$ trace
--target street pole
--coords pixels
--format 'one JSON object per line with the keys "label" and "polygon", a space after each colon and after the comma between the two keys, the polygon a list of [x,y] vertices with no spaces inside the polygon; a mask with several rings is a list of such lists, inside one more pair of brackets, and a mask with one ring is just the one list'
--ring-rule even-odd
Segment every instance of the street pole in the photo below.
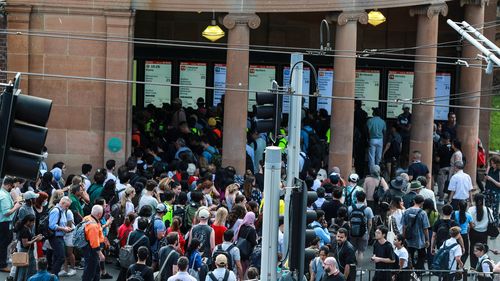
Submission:
{"label": "street pole", "polygon": [[273,281],[277,280],[277,248],[279,221],[280,179],[281,171],[281,147],[270,146],[266,148],[265,155],[264,191],[264,201],[263,219],[262,242],[261,269],[261,280],[269,281]]}
{"label": "street pole", "polygon": [[[286,169],[287,173],[285,195],[285,205],[284,224],[285,228],[284,233],[284,247],[288,254],[289,249],[290,229],[290,203],[291,189],[294,185],[295,178],[299,178],[299,164],[300,142],[301,119],[302,105],[302,97],[303,63],[299,63],[293,73],[290,73],[291,85],[290,109],[289,113],[288,132],[287,161],[287,165]],[[303,55],[299,53],[293,53],[291,56],[290,71],[292,72],[294,65],[298,62],[303,60]]]}

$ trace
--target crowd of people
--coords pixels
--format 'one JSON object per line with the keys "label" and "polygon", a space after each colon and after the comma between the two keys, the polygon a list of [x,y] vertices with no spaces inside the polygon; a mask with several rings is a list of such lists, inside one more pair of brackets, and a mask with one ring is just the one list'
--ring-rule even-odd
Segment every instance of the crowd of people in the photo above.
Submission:
{"label": "crowd of people", "polygon": [[[246,172],[240,176],[232,166],[221,167],[223,128],[221,118],[223,103],[216,108],[207,108],[200,99],[197,109],[183,108],[181,100],[177,99],[160,110],[150,107],[134,115],[133,136],[133,152],[123,165],[117,165],[115,160],[107,160],[104,168],[96,169],[89,163],[81,164],[81,173],[67,174],[65,162],[56,162],[51,167],[44,161],[40,166],[40,177],[35,181],[6,176],[3,180],[0,196],[0,269],[9,273],[9,280],[46,281],[76,274],[78,269],[83,269],[82,281],[116,278],[121,281],[200,280],[253,280],[259,278],[262,234],[264,174],[263,163],[265,147],[273,140],[283,149],[283,181],[286,176],[286,130],[282,129],[276,139],[256,130],[251,115],[248,121],[248,142],[246,146]],[[328,171],[326,152],[330,140],[329,117],[322,111],[315,113],[305,109],[301,134],[300,175],[310,191],[315,191],[319,198],[307,207],[316,213],[316,218],[306,226],[315,232],[315,238],[306,245],[307,278],[312,281],[327,280],[352,280],[356,279],[357,265],[368,259],[375,264],[374,280],[403,280],[423,274],[424,268],[436,270],[435,259],[445,251],[449,265],[436,268],[449,271],[442,276],[447,280],[454,280],[467,260],[481,278],[492,278],[491,272],[500,268],[489,256],[488,240],[488,236],[495,237],[490,228],[498,229],[500,186],[500,157],[492,156],[486,166],[484,193],[474,193],[471,177],[463,171],[466,160],[461,151],[454,127],[455,117],[451,112],[447,124],[436,125],[434,163],[432,171],[421,160],[420,151],[409,152],[409,131],[411,127],[411,115],[407,106],[388,132],[377,108],[370,119],[356,102],[353,152],[355,172],[341,171],[336,166]],[[280,200],[280,221],[277,264],[279,271],[287,267],[287,251],[284,244],[284,196]],[[106,269],[112,263],[121,268],[118,276],[112,276]],[[28,262],[17,263],[18,253],[27,253]],[[412,272],[398,269],[417,269]]]}

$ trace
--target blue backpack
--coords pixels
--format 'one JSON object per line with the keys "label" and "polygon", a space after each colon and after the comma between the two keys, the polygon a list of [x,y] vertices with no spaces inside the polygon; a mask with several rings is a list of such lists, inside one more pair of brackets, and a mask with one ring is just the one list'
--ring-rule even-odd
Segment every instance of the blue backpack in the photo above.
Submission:
{"label": "blue backpack", "polygon": [[[454,247],[458,245],[458,243],[454,243],[448,246],[447,247],[445,242],[442,247],[438,250],[434,257],[431,268],[433,270],[450,270],[449,264],[450,252]],[[436,273],[434,274],[439,275],[442,273],[438,272],[440,273]]]}
{"label": "blue backpack", "polygon": [[81,221],[76,227],[74,231],[73,240],[73,247],[81,249],[89,244],[85,234],[85,226],[93,222],[89,221]]}

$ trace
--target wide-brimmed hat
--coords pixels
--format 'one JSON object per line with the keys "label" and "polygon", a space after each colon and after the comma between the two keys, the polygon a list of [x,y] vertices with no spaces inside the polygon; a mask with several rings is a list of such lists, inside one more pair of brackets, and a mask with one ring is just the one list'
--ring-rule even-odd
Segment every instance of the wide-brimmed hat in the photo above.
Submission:
{"label": "wide-brimmed hat", "polygon": [[398,176],[390,182],[391,187],[398,190],[402,190],[407,184],[406,180],[402,177],[400,176]]}
{"label": "wide-brimmed hat", "polygon": [[423,187],[419,181],[412,181],[410,185],[410,190],[417,190],[422,188]]}

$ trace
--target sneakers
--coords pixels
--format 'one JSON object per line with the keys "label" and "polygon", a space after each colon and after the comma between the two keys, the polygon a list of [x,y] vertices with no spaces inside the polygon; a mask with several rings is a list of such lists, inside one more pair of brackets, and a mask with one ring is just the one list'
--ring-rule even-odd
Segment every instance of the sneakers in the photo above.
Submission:
{"label": "sneakers", "polygon": [[60,277],[68,276],[68,273],[66,271],[62,270],[58,273],[59,278]]}
{"label": "sneakers", "polygon": [[106,272],[105,274],[101,274],[100,280],[101,279],[113,279],[113,278],[110,274]]}
{"label": "sneakers", "polygon": [[76,270],[74,269],[69,269],[68,273],[67,271],[67,276],[74,276],[76,274]]}

